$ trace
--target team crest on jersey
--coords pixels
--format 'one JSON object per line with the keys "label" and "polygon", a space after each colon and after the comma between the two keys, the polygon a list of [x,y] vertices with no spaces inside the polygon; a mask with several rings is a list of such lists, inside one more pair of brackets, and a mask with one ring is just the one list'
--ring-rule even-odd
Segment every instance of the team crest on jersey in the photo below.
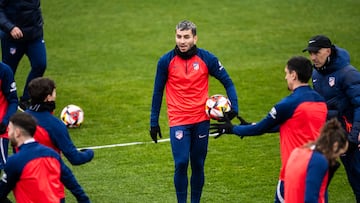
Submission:
{"label": "team crest on jersey", "polygon": [[274,119],[276,119],[277,112],[275,108],[276,107],[272,107],[272,108],[269,113],[270,116]]}
{"label": "team crest on jersey", "polygon": [[193,63],[193,69],[197,71],[198,69],[199,71],[200,66],[199,68],[199,64],[200,63],[197,62]]}
{"label": "team crest on jersey", "polygon": [[181,139],[183,138],[183,131],[181,130],[179,130],[175,132],[175,135],[176,139],[180,140]]}
{"label": "team crest on jersey", "polygon": [[14,55],[16,52],[16,48],[10,48],[10,54]]}
{"label": "team crest on jersey", "polygon": [[329,79],[328,83],[330,87],[333,87],[335,84],[335,77],[329,77]]}

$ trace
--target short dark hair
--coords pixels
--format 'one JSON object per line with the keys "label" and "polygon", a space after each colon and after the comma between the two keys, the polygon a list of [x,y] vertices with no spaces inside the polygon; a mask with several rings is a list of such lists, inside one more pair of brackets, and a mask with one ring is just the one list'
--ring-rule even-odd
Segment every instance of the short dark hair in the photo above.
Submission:
{"label": "short dark hair", "polygon": [[303,83],[308,83],[311,77],[313,69],[312,65],[310,60],[305,57],[301,56],[295,56],[290,59],[289,59],[287,63],[287,67],[290,72],[294,71],[296,72],[298,76],[298,80]]}
{"label": "short dark hair", "polygon": [[32,104],[38,104],[44,102],[45,98],[49,95],[51,95],[56,86],[54,81],[48,78],[44,77],[40,77],[36,78],[29,82],[28,89]]}
{"label": "short dark hair", "polygon": [[37,124],[35,119],[34,118],[34,117],[27,113],[23,112],[17,112],[10,117],[9,122],[10,122],[15,126],[20,128],[27,134],[32,137],[34,136],[36,129]]}
{"label": "short dark hair", "polygon": [[197,32],[196,29],[196,25],[192,22],[188,20],[184,20],[180,22],[176,25],[176,27],[175,31],[178,30],[182,31],[185,30],[191,30],[191,31],[194,37],[195,35],[196,37]]}

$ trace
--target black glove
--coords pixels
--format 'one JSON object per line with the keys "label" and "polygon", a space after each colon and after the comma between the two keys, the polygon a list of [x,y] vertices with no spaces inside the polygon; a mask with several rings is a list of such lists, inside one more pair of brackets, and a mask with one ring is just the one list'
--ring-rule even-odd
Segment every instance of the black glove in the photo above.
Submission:
{"label": "black glove", "polygon": [[210,127],[210,134],[216,134],[215,139],[219,138],[222,134],[232,134],[233,132],[232,130],[233,126],[230,120],[227,120],[223,123],[219,123],[211,124]]}
{"label": "black glove", "polygon": [[248,122],[240,116],[237,116],[238,120],[239,118],[240,124],[241,125],[250,125],[253,123]]}
{"label": "black glove", "polygon": [[224,112],[224,117],[219,119],[220,122],[225,122],[226,120],[230,120],[230,121],[234,118],[238,116],[238,113],[232,110],[231,110],[227,112]]}
{"label": "black glove", "polygon": [[[211,133],[209,134],[218,134],[215,136],[215,140],[223,134],[233,134],[233,130],[232,132],[233,126],[229,118],[225,115],[224,117],[225,123],[223,123],[211,124],[210,130],[214,130],[209,132]],[[239,119],[240,123],[240,125],[250,125],[253,123],[248,122],[240,116],[236,114],[235,116]],[[245,136],[241,136],[241,140],[243,137]]]}
{"label": "black glove", "polygon": [[5,133],[7,129],[7,125],[5,125],[2,121],[0,124],[0,135],[4,134]]}
{"label": "black glove", "polygon": [[158,134],[161,139],[162,137],[161,131],[159,126],[151,126],[150,133],[150,135],[152,139],[156,144],[157,142],[157,135],[158,137]]}

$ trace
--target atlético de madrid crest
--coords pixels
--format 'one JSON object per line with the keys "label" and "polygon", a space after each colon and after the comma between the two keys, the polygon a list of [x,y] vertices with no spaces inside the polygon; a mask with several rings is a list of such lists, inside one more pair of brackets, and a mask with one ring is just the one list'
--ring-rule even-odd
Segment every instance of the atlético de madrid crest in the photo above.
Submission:
{"label": "atl\u00e9tico de madrid crest", "polygon": [[179,140],[181,140],[183,137],[183,131],[181,130],[177,130],[175,133],[175,137]]}
{"label": "atl\u00e9tico de madrid crest", "polygon": [[329,77],[328,83],[330,87],[333,87],[335,84],[335,77]]}
{"label": "atl\u00e9tico de madrid crest", "polygon": [[14,55],[16,52],[16,48],[11,47],[9,52],[10,52],[11,55]]}
{"label": "atl\u00e9tico de madrid crest", "polygon": [[199,71],[199,64],[200,63],[197,62],[193,63],[193,69],[197,71],[198,69]]}

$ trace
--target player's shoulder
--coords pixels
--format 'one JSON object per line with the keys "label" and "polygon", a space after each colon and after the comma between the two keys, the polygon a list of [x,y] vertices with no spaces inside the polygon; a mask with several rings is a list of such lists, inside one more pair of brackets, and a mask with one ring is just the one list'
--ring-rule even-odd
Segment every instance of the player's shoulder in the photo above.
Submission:
{"label": "player's shoulder", "polygon": [[[219,70],[219,68],[219,67],[223,67],[222,66],[218,59],[214,54],[207,50],[200,48],[198,48],[197,51],[197,56],[207,64],[210,69],[214,68],[214,70]],[[220,69],[221,70],[223,70],[223,68]]]}
{"label": "player's shoulder", "polygon": [[323,168],[323,170],[327,170],[328,166],[328,161],[326,157],[321,153],[317,151],[313,151],[311,158],[309,161],[309,165],[316,165],[320,168]]}
{"label": "player's shoulder", "polygon": [[353,79],[358,80],[360,79],[360,74],[359,70],[358,70],[353,66],[350,64],[348,65],[347,65],[337,71],[340,77],[341,75],[343,78],[348,80],[349,78],[355,80]]}
{"label": "player's shoulder", "polygon": [[7,74],[8,75],[13,75],[12,69],[6,64],[2,62],[0,62],[0,72],[3,73]]}
{"label": "player's shoulder", "polygon": [[162,68],[166,69],[168,65],[171,61],[176,55],[174,50],[170,50],[172,51],[169,51],[163,55],[162,55],[158,61],[158,68]]}
{"label": "player's shoulder", "polygon": [[299,103],[299,97],[295,97],[297,96],[293,94],[290,94],[282,99],[277,103],[275,104],[273,108],[276,109],[277,112],[281,112],[281,114],[285,113],[287,114],[293,112],[296,107]]}
{"label": "player's shoulder", "polygon": [[2,62],[0,62],[0,68],[7,69],[11,70],[10,66]]}
{"label": "player's shoulder", "polygon": [[167,52],[160,57],[159,61],[170,60],[176,55],[174,50],[174,49]]}
{"label": "player's shoulder", "polygon": [[33,111],[29,110],[31,111],[26,111],[36,118],[39,125],[44,128],[47,129],[51,128],[52,129],[57,130],[55,131],[65,130],[67,129],[65,125],[60,119],[50,112],[46,111],[40,112]]}
{"label": "player's shoulder", "polygon": [[53,115],[52,116],[52,121],[54,126],[60,130],[64,131],[65,129],[67,132],[67,128],[66,125],[62,122],[64,121],[62,121],[57,117]]}
{"label": "player's shoulder", "polygon": [[307,86],[303,86],[296,89],[293,94],[289,95],[289,99],[290,97],[295,103],[310,102],[325,102],[325,99],[316,91],[312,88],[310,86],[306,85]]}
{"label": "player's shoulder", "polygon": [[211,52],[202,48],[197,48],[197,55],[201,57],[212,58],[216,58],[216,56]]}
{"label": "player's shoulder", "polygon": [[60,158],[60,155],[53,149],[48,146],[41,144],[37,142],[35,143],[37,144],[34,144],[37,150],[38,154],[38,156],[51,156],[56,158]]}

